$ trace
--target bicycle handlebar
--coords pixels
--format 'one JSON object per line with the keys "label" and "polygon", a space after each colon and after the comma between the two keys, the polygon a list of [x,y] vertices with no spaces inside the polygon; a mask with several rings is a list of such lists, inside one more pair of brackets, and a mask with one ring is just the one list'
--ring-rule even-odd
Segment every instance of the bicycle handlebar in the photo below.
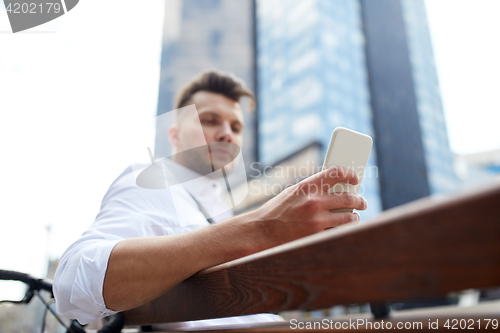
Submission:
{"label": "bicycle handlebar", "polygon": [[[33,297],[34,291],[44,290],[50,292],[53,298],[52,285],[52,281],[45,279],[37,279],[28,274],[19,272],[0,269],[0,280],[10,280],[21,281],[29,286],[29,290],[23,300],[14,302],[15,303],[28,303],[31,299]],[[122,313],[118,313],[111,316],[109,322],[98,332],[107,333],[120,332],[124,322],[124,318]],[[72,320],[71,325],[66,332],[85,332],[76,320]],[[56,313],[53,314],[57,317]]]}
{"label": "bicycle handlebar", "polygon": [[44,290],[52,293],[52,281],[45,279],[39,279],[35,278],[28,274],[14,271],[4,270],[0,270],[0,280],[14,280],[23,282],[28,285],[32,288],[36,290]]}

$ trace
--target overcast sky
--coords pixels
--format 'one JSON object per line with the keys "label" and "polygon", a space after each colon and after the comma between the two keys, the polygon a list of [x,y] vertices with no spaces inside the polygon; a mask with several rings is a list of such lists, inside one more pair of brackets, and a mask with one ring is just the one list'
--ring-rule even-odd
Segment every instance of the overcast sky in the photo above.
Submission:
{"label": "overcast sky", "polygon": [[[129,0],[85,0],[67,14],[51,22],[23,33],[11,34],[4,6],[0,5],[0,139],[2,185],[0,189],[0,268],[24,271],[39,276],[45,273],[47,256],[57,257],[93,222],[105,191],[127,164],[138,156],[148,159],[146,147],[152,145],[159,79],[163,6],[163,0],[148,0],[147,4]],[[432,37],[452,150],[457,153],[471,153],[500,147],[499,60],[500,0],[433,0],[427,2]],[[49,242],[46,229],[48,225],[53,226]]]}
{"label": "overcast sky", "polygon": [[498,134],[500,122],[500,46],[498,34],[500,30],[500,0],[426,0],[427,12],[434,46],[434,50],[451,147],[452,151],[459,154],[465,154],[496,149],[500,149],[500,135]]}
{"label": "overcast sky", "polygon": [[[0,268],[24,271],[39,276],[45,273],[47,254],[57,258],[93,221],[99,209],[101,200],[110,184],[138,154],[148,162],[147,146],[153,147],[154,121],[157,103],[164,4],[162,0],[148,0],[147,6],[128,0],[81,0],[73,10],[51,22],[18,34],[0,33],[0,140],[2,184],[0,188]],[[3,3],[0,7],[0,32],[11,30]],[[53,226],[49,243],[46,228],[49,224]],[[53,31],[56,33],[32,33],[41,31]]]}

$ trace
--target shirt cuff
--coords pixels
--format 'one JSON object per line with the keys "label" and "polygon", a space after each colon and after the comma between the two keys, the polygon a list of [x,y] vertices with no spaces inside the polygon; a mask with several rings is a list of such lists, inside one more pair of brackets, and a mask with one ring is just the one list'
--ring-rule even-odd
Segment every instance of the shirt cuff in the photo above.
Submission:
{"label": "shirt cuff", "polygon": [[87,323],[96,319],[108,316],[117,312],[106,308],[103,296],[103,287],[104,279],[107,268],[109,257],[112,250],[121,239],[109,241],[104,241],[88,244],[82,252],[80,258],[74,283],[72,287],[71,294],[70,303],[82,310],[77,318],[80,323]]}

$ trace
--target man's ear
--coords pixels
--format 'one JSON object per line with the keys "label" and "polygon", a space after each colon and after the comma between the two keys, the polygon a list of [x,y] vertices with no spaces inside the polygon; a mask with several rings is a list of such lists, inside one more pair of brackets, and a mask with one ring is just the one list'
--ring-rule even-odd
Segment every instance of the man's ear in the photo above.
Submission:
{"label": "man's ear", "polygon": [[177,125],[176,124],[172,124],[169,129],[168,132],[168,137],[173,149],[173,152],[178,152],[179,150],[179,129]]}

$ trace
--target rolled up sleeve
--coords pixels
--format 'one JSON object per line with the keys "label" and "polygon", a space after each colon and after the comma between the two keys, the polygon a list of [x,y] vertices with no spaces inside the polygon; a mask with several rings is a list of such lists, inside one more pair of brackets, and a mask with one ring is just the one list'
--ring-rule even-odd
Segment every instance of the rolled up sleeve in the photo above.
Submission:
{"label": "rolled up sleeve", "polygon": [[97,319],[116,313],[106,307],[102,294],[104,278],[107,267],[109,256],[112,250],[120,240],[116,239],[97,242],[85,242],[77,243],[64,254],[61,259],[54,282],[54,293],[56,300],[56,307],[58,312],[69,318],[75,318],[82,324],[86,324]]}

